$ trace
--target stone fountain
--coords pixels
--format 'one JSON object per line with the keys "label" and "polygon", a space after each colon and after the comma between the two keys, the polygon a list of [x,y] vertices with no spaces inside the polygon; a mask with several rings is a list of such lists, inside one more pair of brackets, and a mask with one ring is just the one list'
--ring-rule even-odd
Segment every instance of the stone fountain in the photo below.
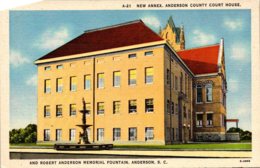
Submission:
{"label": "stone fountain", "polygon": [[82,99],[83,105],[83,109],[79,111],[82,113],[82,124],[76,125],[77,126],[81,128],[82,128],[82,132],[80,134],[78,143],[57,143],[54,145],[54,149],[59,150],[94,150],[109,149],[113,148],[113,144],[108,144],[94,143],[90,143],[88,136],[87,128],[91,126],[93,126],[86,123],[86,114],[89,114],[89,110],[86,109],[86,104],[84,98]]}
{"label": "stone fountain", "polygon": [[82,128],[82,133],[80,133],[79,140],[78,144],[90,144],[88,136],[87,128],[93,125],[86,124],[86,114],[89,114],[89,110],[86,110],[86,104],[84,98],[82,99],[83,103],[83,110],[80,110],[80,111],[82,114],[82,124],[80,125],[75,125]]}

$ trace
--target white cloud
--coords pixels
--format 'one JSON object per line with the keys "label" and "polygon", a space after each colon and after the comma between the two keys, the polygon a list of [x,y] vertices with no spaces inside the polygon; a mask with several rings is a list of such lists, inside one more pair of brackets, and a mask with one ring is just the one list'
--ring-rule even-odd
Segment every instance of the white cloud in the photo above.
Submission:
{"label": "white cloud", "polygon": [[[251,105],[249,101],[241,101],[240,103],[232,108],[232,111],[229,110],[228,113],[231,113],[228,118],[240,119],[238,124],[239,128],[241,128],[245,130],[251,130]],[[229,125],[234,127],[236,125],[230,123]]]}
{"label": "white cloud", "polygon": [[240,30],[241,29],[243,25],[242,20],[238,18],[239,19],[234,19],[226,18],[224,21],[224,27],[229,28],[231,30]]}
{"label": "white cloud", "polygon": [[200,30],[197,29],[193,31],[193,43],[195,44],[202,45],[206,45],[214,43],[216,41],[216,37],[214,35],[205,33],[206,32],[203,32]]}
{"label": "white cloud", "polygon": [[53,28],[48,30],[44,32],[38,40],[35,45],[39,48],[41,49],[45,49],[50,50],[54,49],[62,45],[68,41],[69,37],[69,32],[68,28],[64,27],[58,27],[60,28],[53,29]]}
{"label": "white cloud", "polygon": [[159,28],[161,25],[161,24],[158,18],[154,16],[146,16],[140,19],[146,24],[150,26],[155,28]]}
{"label": "white cloud", "polygon": [[228,84],[228,91],[233,92],[234,92],[238,91],[239,87],[239,82],[237,80],[233,79],[229,79]]}
{"label": "white cloud", "polygon": [[247,116],[251,114],[250,102],[241,102],[238,106],[236,110],[236,112],[241,118]]}
{"label": "white cloud", "polygon": [[245,59],[247,55],[247,51],[245,47],[245,44],[237,43],[235,45],[234,43],[231,47],[231,58],[233,58],[235,60],[243,60]]}
{"label": "white cloud", "polygon": [[10,53],[10,63],[13,67],[17,67],[19,66],[30,62],[30,60],[24,56],[19,52],[15,50],[11,50]]}
{"label": "white cloud", "polygon": [[26,82],[26,84],[32,86],[36,86],[37,84],[37,74],[35,74],[29,78]]}

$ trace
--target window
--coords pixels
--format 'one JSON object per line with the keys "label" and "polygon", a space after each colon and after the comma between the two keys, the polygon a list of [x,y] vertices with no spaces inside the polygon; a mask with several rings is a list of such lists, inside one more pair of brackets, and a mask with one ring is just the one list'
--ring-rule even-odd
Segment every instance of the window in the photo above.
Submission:
{"label": "window", "polygon": [[197,114],[196,115],[196,126],[198,127],[202,127],[203,121],[203,114],[201,113]]}
{"label": "window", "polygon": [[63,69],[63,65],[57,65],[56,68],[59,69]]}
{"label": "window", "polygon": [[178,104],[175,104],[175,114],[178,115]]}
{"label": "window", "polygon": [[197,103],[202,103],[202,85],[198,84],[196,89],[197,91],[197,100],[196,98]]}
{"label": "window", "polygon": [[72,68],[76,66],[75,63],[71,63],[70,66]]}
{"label": "window", "polygon": [[180,91],[183,92],[183,73],[181,71],[180,82]]}
{"label": "window", "polygon": [[98,64],[103,63],[104,63],[104,58],[99,58],[96,60]]}
{"label": "window", "polygon": [[128,57],[128,58],[132,59],[130,58],[136,58],[137,57],[136,54],[129,54]]}
{"label": "window", "polygon": [[44,82],[44,92],[47,93],[51,93],[51,80],[50,79],[46,79]]}
{"label": "window", "polygon": [[50,117],[50,107],[51,106],[48,105],[44,106],[44,117]]}
{"label": "window", "polygon": [[150,68],[145,68],[145,83],[148,84],[149,84],[153,83],[154,71],[152,67],[148,67]]}
{"label": "window", "polygon": [[57,105],[56,108],[56,117],[61,117],[62,115],[62,105]]}
{"label": "window", "polygon": [[129,129],[129,141],[136,141],[137,139],[137,128],[132,128],[134,127],[130,128]]}
{"label": "window", "polygon": [[136,113],[137,111],[137,105],[136,100],[129,100],[129,113]]}
{"label": "window", "polygon": [[179,128],[176,128],[176,138],[178,141],[179,137]]}
{"label": "window", "polygon": [[184,105],[183,110],[183,112],[184,118],[188,118],[187,117],[186,107]]}
{"label": "window", "polygon": [[69,132],[69,140],[71,141],[75,141],[76,134],[76,130],[74,129],[70,129]]}
{"label": "window", "polygon": [[97,105],[97,113],[98,115],[103,114],[104,114],[104,102],[98,102]]}
{"label": "window", "polygon": [[120,56],[115,56],[114,58],[113,56],[113,61],[119,61],[120,60]]}
{"label": "window", "polygon": [[121,77],[121,72],[119,71],[115,71],[117,72],[113,72],[113,86],[116,87],[120,87]]}
{"label": "window", "polygon": [[178,79],[176,75],[175,77],[175,89],[177,92],[178,88]]}
{"label": "window", "polygon": [[171,89],[174,89],[174,75],[175,74],[171,73]]}
{"label": "window", "polygon": [[146,53],[145,51],[145,56],[153,56],[153,51],[147,51]]}
{"label": "window", "polygon": [[174,102],[171,102],[171,113],[174,114]]}
{"label": "window", "polygon": [[145,130],[145,141],[152,140],[154,139],[154,128],[152,127],[146,127]]}
{"label": "window", "polygon": [[56,141],[61,141],[62,134],[62,130],[60,129],[56,129]]}
{"label": "window", "polygon": [[76,114],[76,104],[70,104],[70,116],[75,116]]}
{"label": "window", "polygon": [[48,66],[44,67],[44,70],[46,71],[51,70],[51,66]]}
{"label": "window", "polygon": [[172,140],[175,140],[175,132],[173,127],[172,130]]}
{"label": "window", "polygon": [[213,124],[213,113],[207,113],[207,126],[212,126]]}
{"label": "window", "polygon": [[167,127],[166,130],[166,140],[170,140],[170,127]]}
{"label": "window", "polygon": [[170,102],[171,101],[167,100],[166,110],[167,114],[170,114],[170,110],[169,112],[170,108]]}
{"label": "window", "polygon": [[50,141],[50,130],[48,129],[44,129],[44,141]]}
{"label": "window", "polygon": [[129,71],[129,85],[136,85],[136,70],[134,69],[130,70]]}
{"label": "window", "polygon": [[103,141],[104,139],[104,128],[98,128],[97,131],[97,141]]}
{"label": "window", "polygon": [[206,102],[212,102],[212,84],[206,84],[205,89],[206,87]]}
{"label": "window", "polygon": [[97,84],[97,88],[104,88],[104,73],[98,73],[97,76],[97,81],[98,79]]}
{"label": "window", "polygon": [[72,91],[76,91],[77,89],[77,82],[76,77],[70,77],[70,90]]}
{"label": "window", "polygon": [[62,78],[57,78],[56,92],[62,92],[63,88],[63,82]]}
{"label": "window", "polygon": [[121,134],[121,129],[119,128],[113,128],[113,141],[115,141],[120,140]]}
{"label": "window", "polygon": [[120,103],[121,105],[120,101],[114,101],[113,104],[113,114],[117,114],[120,113]]}
{"label": "window", "polygon": [[191,81],[190,77],[188,77],[188,84],[187,88],[188,86],[188,91],[187,96],[190,97],[191,92],[190,94],[190,89],[191,85],[190,87]]}
{"label": "window", "polygon": [[91,111],[91,106],[89,102],[87,103],[85,103],[86,109],[88,112],[86,115],[90,115]]}
{"label": "window", "polygon": [[191,119],[191,110],[189,109],[187,113],[187,116],[188,120]]}
{"label": "window", "polygon": [[167,69],[167,73],[166,76],[167,74],[166,79],[167,85],[170,84],[170,71],[171,70]]}
{"label": "window", "polygon": [[84,78],[84,89],[86,90],[90,90],[91,86],[91,76],[89,75],[85,75]]}
{"label": "window", "polygon": [[187,95],[188,91],[188,78],[186,73],[185,75],[185,92]]}
{"label": "window", "polygon": [[154,110],[154,106],[153,99],[145,99],[145,112],[153,112]]}

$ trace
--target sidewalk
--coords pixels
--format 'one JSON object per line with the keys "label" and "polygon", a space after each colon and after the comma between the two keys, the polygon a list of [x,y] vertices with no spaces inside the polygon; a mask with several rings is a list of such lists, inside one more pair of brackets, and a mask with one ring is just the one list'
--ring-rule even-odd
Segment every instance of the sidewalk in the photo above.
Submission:
{"label": "sidewalk", "polygon": [[82,158],[89,158],[86,156],[91,156],[93,159],[93,156],[99,158],[112,158],[116,156],[118,158],[122,157],[123,158],[136,158],[140,157],[145,158],[145,157],[172,158],[178,158],[232,158],[249,158],[252,156],[251,151],[162,151],[164,150],[156,151],[152,151],[154,150],[149,151],[145,150],[146,151],[134,150],[115,150],[117,149],[109,150],[103,150],[81,151],[57,151],[53,149],[10,149],[10,156],[15,155],[14,160],[19,154],[20,158],[24,158],[22,155],[30,154],[30,158],[31,157],[35,156],[36,159],[38,154],[42,156],[39,158],[45,158],[45,157],[49,159],[53,158],[53,154],[57,154],[62,157],[62,156],[66,156],[66,158],[74,158],[74,155],[77,159],[79,155],[81,159]]}

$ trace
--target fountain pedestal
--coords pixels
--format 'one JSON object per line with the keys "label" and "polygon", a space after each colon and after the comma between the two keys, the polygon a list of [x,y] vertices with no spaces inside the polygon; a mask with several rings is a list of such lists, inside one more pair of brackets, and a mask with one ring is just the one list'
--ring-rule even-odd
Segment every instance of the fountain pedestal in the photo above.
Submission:
{"label": "fountain pedestal", "polygon": [[82,124],[76,125],[77,126],[83,129],[79,136],[79,141],[77,144],[65,143],[58,143],[54,145],[54,149],[59,150],[96,150],[105,149],[109,149],[113,148],[113,144],[91,144],[88,137],[88,133],[87,128],[93,125],[86,124],[86,114],[89,114],[89,110],[86,109],[85,101],[83,97],[82,102],[83,100],[83,110],[80,110],[80,113],[82,113]]}

